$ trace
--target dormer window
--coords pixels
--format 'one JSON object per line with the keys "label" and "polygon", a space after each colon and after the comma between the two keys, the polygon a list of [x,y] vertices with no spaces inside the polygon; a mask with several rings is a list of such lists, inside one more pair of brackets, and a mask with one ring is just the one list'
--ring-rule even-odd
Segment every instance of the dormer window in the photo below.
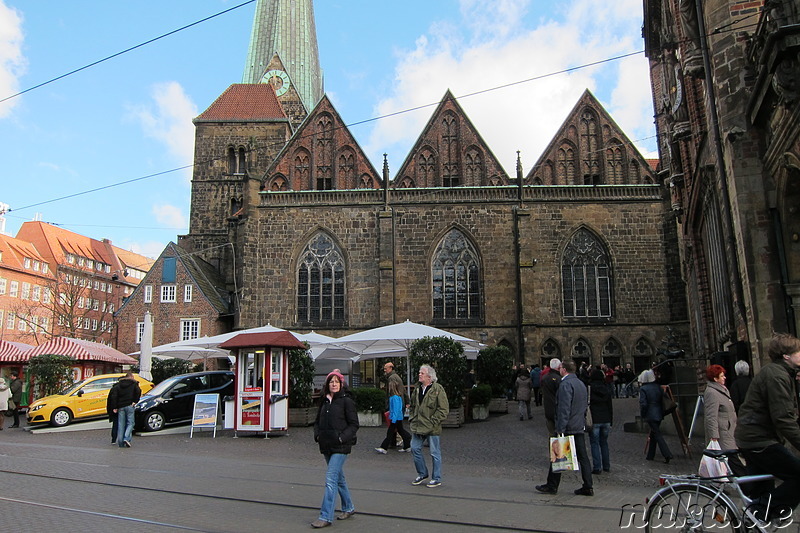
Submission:
{"label": "dormer window", "polygon": [[31,259],[27,257],[25,257],[24,260],[24,268],[29,269],[31,268]]}

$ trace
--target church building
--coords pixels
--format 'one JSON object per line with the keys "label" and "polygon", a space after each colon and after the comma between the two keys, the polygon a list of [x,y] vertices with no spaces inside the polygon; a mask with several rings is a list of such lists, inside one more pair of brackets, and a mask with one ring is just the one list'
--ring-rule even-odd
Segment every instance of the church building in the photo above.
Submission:
{"label": "church building", "polygon": [[[447,90],[408,154],[391,154],[391,160],[403,162],[391,170],[387,158],[373,165],[323,90],[311,0],[258,1],[243,81],[232,85],[195,120],[196,137],[189,234],[167,247],[153,270],[118,313],[121,345],[134,352],[137,327],[145,310],[168,314],[156,297],[144,304],[144,285],[159,294],[161,263],[189,255],[214,273],[213,302],[227,305],[199,320],[192,336],[270,324],[297,332],[314,331],[336,337],[383,325],[410,320],[438,327],[493,345],[508,345],[519,362],[545,364],[552,356],[613,366],[630,362],[640,371],[654,362],[666,338],[688,341],[687,309],[676,243],[676,225],[667,192],[654,171],[589,90],[585,91],[561,125],[538,125],[557,132],[530,171],[525,172],[518,157],[516,175],[509,177],[453,94]],[[153,341],[157,345],[186,338],[177,326]]]}

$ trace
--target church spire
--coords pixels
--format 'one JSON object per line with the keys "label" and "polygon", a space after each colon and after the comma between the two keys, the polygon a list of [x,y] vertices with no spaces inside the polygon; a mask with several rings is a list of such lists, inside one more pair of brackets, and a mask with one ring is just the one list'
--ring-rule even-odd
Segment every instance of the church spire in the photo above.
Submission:
{"label": "church spire", "polygon": [[318,49],[313,7],[313,0],[258,0],[256,8],[246,65],[242,83],[260,83],[269,69],[272,60],[276,53],[283,65],[290,81],[300,95],[307,112],[311,111],[323,96],[323,82]]}

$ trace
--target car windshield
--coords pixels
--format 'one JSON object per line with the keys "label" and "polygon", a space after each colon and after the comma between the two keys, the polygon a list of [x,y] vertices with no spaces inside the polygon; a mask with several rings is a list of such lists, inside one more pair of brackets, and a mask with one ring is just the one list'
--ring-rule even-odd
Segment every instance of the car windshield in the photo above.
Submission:
{"label": "car windshield", "polygon": [[70,385],[57,393],[57,395],[68,395],[76,391],[85,384],[89,380],[84,380],[82,381],[76,382]]}
{"label": "car windshield", "polygon": [[178,377],[172,377],[163,381],[157,385],[146,394],[148,396],[159,396],[161,395],[175,384],[180,378]]}

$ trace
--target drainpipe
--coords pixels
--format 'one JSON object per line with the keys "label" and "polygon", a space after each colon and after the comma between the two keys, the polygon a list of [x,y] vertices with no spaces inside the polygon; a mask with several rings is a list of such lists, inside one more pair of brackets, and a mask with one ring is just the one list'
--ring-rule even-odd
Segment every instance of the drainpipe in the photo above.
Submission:
{"label": "drainpipe", "polygon": [[513,208],[513,236],[515,252],[516,314],[516,324],[519,352],[519,362],[524,364],[525,360],[525,345],[523,327],[523,311],[521,277],[521,248],[519,222],[520,212],[523,208],[523,179],[520,154],[517,150],[517,156],[516,171],[518,187],[518,205]]}

